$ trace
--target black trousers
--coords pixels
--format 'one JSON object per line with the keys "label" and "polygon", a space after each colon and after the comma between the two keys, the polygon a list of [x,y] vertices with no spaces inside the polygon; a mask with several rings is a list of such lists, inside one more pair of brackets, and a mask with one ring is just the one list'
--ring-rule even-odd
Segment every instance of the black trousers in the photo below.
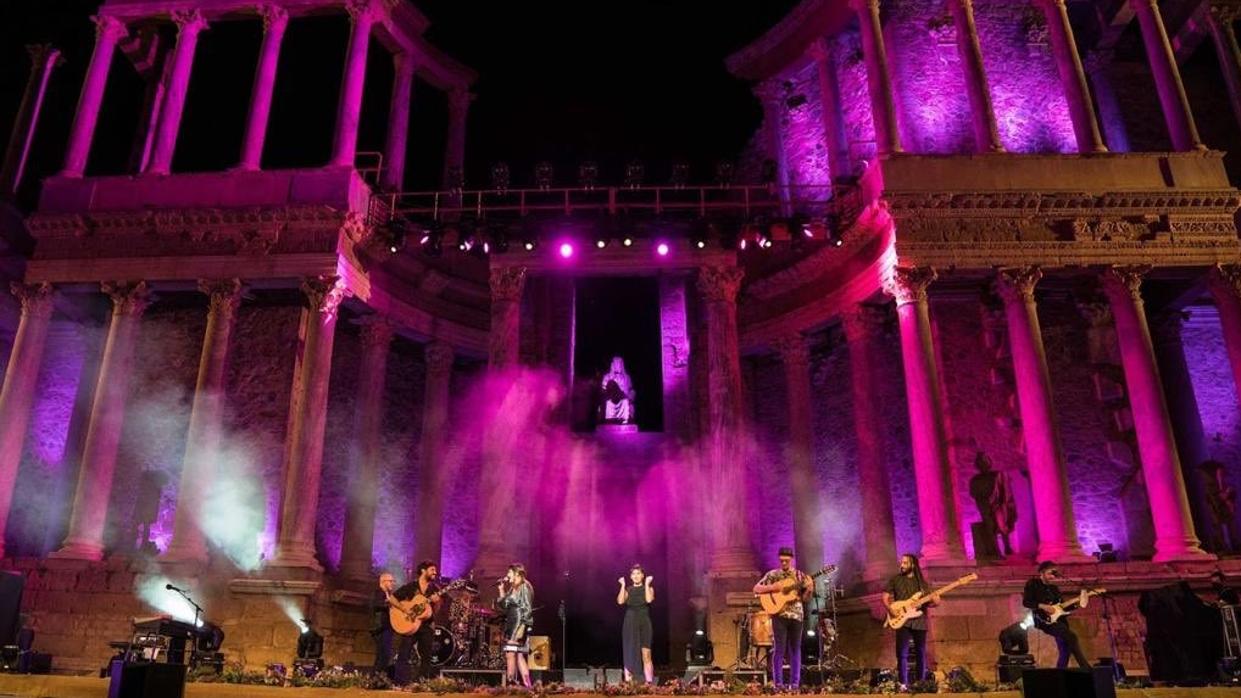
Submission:
{"label": "black trousers", "polygon": [[412,637],[418,651],[418,660],[413,677],[414,681],[432,678],[432,663],[433,625],[429,620],[424,622]]}
{"label": "black trousers", "polygon": [[[921,681],[925,676],[925,653],[927,630],[902,627],[895,631],[898,680],[902,684],[907,685],[912,682]],[[912,642],[915,651],[914,672],[911,680],[909,671],[908,660],[909,647]]]}
{"label": "black trousers", "polygon": [[1067,668],[1070,653],[1081,668],[1087,668],[1091,666],[1086,656],[1081,648],[1079,640],[1068,624],[1067,619],[1062,618],[1051,624],[1039,623],[1035,626],[1043,632],[1053,637],[1057,645],[1058,653],[1057,668]]}
{"label": "black trousers", "polygon": [[[375,633],[376,651],[374,666],[375,671],[386,673],[393,682],[398,685],[404,685],[410,683],[410,658],[413,645],[413,637],[396,634],[390,627]],[[393,655],[394,647],[396,652],[395,662]]]}

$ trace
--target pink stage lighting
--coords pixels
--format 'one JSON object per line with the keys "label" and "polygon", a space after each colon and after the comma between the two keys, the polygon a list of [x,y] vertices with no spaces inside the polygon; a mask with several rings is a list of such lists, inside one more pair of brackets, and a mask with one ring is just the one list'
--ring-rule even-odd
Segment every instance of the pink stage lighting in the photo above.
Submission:
{"label": "pink stage lighting", "polygon": [[669,246],[666,242],[661,242],[657,245],[656,250],[657,254],[661,256],[667,256],[669,252]]}
{"label": "pink stage lighting", "polygon": [[571,258],[575,252],[574,247],[570,242],[564,242],[559,247],[559,253],[562,258],[567,259]]}

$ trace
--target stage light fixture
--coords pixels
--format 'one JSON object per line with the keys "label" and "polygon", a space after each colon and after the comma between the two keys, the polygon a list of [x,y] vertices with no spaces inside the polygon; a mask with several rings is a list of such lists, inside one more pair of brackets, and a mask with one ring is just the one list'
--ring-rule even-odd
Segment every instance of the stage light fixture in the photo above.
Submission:
{"label": "stage light fixture", "polygon": [[683,188],[688,184],[690,172],[690,168],[688,163],[683,161],[678,161],[673,163],[670,178],[670,184],[676,188]]}
{"label": "stage light fixture", "polygon": [[603,238],[598,238],[595,242],[595,246],[599,249],[603,249],[607,247],[608,243],[607,239]]}
{"label": "stage light fixture", "polygon": [[533,239],[526,239],[522,244],[524,250],[528,252],[534,251],[537,246],[537,241]]}
{"label": "stage light fixture", "polygon": [[492,165],[490,172],[492,189],[496,190],[502,193],[507,191],[510,185],[510,170],[508,164],[504,162],[498,162]]}
{"label": "stage light fixture", "polygon": [[625,186],[632,189],[642,186],[644,178],[645,170],[644,164],[640,161],[635,159],[629,162],[625,170]]}
{"label": "stage light fixture", "polygon": [[568,259],[574,255],[575,249],[571,243],[567,242],[563,242],[559,245],[558,252],[561,258]]}
{"label": "stage light fixture", "polygon": [[727,187],[732,184],[735,174],[735,166],[732,162],[725,160],[717,161],[715,172],[717,184],[722,187]]}
{"label": "stage light fixture", "polygon": [[547,190],[551,188],[554,178],[554,167],[549,161],[541,161],[534,166],[534,179],[537,187],[542,190]]}
{"label": "stage light fixture", "polygon": [[493,226],[489,232],[488,239],[488,251],[502,254],[509,251],[510,243],[508,232],[504,226]]}
{"label": "stage light fixture", "polygon": [[1118,562],[1118,552],[1115,550],[1114,545],[1105,541],[1098,544],[1098,550],[1094,555],[1099,562]]}
{"label": "stage light fixture", "polygon": [[458,166],[451,166],[445,169],[445,186],[451,191],[459,191],[464,189],[465,183],[464,172],[462,168]]}
{"label": "stage light fixture", "polygon": [[599,171],[598,164],[592,161],[587,161],[580,164],[578,170],[578,182],[581,187],[587,189],[594,189],[598,179]]}
{"label": "stage light fixture", "polygon": [[633,238],[629,236],[624,236],[621,241],[622,246],[627,248],[633,246],[634,242]]}
{"label": "stage light fixture", "polygon": [[663,257],[668,255],[670,251],[670,247],[668,243],[662,241],[657,244],[656,248],[656,252],[659,256]]}

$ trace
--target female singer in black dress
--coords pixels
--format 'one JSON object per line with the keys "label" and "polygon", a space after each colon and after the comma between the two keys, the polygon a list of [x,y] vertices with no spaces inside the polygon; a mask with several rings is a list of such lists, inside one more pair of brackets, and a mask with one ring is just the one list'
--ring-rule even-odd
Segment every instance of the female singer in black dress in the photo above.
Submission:
{"label": "female singer in black dress", "polygon": [[622,631],[624,680],[631,681],[641,672],[647,684],[654,684],[654,672],[651,651],[653,632],[648,607],[654,600],[653,577],[647,576],[640,565],[636,564],[630,570],[628,583],[624,577],[619,578],[620,587],[617,598],[617,603],[626,607]]}
{"label": "female singer in black dress", "polygon": [[519,673],[521,684],[527,688],[532,686],[528,662],[528,657],[530,650],[529,638],[533,620],[533,588],[526,578],[526,570],[522,564],[514,564],[509,566],[506,576],[499,583],[496,607],[505,612],[504,639],[503,651],[505,656],[508,681],[517,684]]}

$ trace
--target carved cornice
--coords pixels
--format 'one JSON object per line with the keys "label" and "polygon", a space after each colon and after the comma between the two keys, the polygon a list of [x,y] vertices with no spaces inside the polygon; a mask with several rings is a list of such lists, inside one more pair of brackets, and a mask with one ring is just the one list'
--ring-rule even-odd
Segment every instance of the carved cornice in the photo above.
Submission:
{"label": "carved cornice", "polygon": [[311,310],[318,313],[326,319],[335,318],[340,304],[347,295],[348,291],[344,280],[334,275],[321,275],[303,279],[300,288],[305,297],[306,306]]}
{"label": "carved cornice", "polygon": [[1140,304],[1142,302],[1141,285],[1144,278],[1152,269],[1152,265],[1115,265],[1104,270],[1100,275],[1103,291],[1113,300],[1129,299]]}
{"label": "carved cornice", "polygon": [[995,287],[997,294],[1007,303],[1021,303],[1026,304],[1033,303],[1035,286],[1043,276],[1041,269],[1037,266],[1029,266],[1025,267],[1009,267],[997,269],[995,281]]}
{"label": "carved cornice", "polygon": [[364,349],[381,348],[386,350],[390,345],[395,332],[395,326],[387,316],[379,313],[361,317],[358,321],[360,328],[360,344]]}
{"label": "carved cornice", "polygon": [[1241,191],[1229,188],[1198,190],[1180,189],[1172,190],[1109,192],[1069,191],[1057,192],[1040,192],[1005,190],[956,192],[886,192],[883,197],[894,215],[908,209],[924,215],[943,213],[954,215],[969,211],[993,213],[999,211],[1053,217],[1100,216],[1118,216],[1152,214],[1161,215],[1182,213],[1191,215],[1230,214],[1241,207]]}
{"label": "carved cornice", "polygon": [[454,351],[451,345],[443,341],[433,340],[425,345],[424,356],[428,375],[442,376],[451,373],[454,360]]}
{"label": "carved cornice", "polygon": [[49,283],[39,283],[29,284],[17,282],[11,282],[10,287],[12,293],[20,303],[23,316],[39,318],[49,318],[54,313],[54,287]]}
{"label": "carved cornice", "polygon": [[113,316],[140,316],[154,299],[145,281],[109,281],[101,283],[101,291],[109,296],[113,303]]}
{"label": "carved cornice", "polygon": [[526,277],[526,268],[518,266],[510,267],[494,267],[490,269],[489,282],[492,302],[516,302],[520,301],[524,288]]}
{"label": "carved cornice", "polygon": [[936,270],[931,267],[895,267],[883,282],[883,291],[895,299],[898,306],[914,303],[925,303],[927,299],[927,290],[930,284],[938,278]]}
{"label": "carved cornice", "polygon": [[235,278],[227,279],[199,279],[197,286],[199,291],[207,295],[209,299],[209,316],[216,317],[229,321],[234,318],[240,303],[243,288],[240,279]]}
{"label": "carved cornice", "polygon": [[744,274],[744,270],[739,267],[711,266],[704,266],[699,269],[696,285],[697,289],[706,301],[710,303],[722,303],[735,304]]}

